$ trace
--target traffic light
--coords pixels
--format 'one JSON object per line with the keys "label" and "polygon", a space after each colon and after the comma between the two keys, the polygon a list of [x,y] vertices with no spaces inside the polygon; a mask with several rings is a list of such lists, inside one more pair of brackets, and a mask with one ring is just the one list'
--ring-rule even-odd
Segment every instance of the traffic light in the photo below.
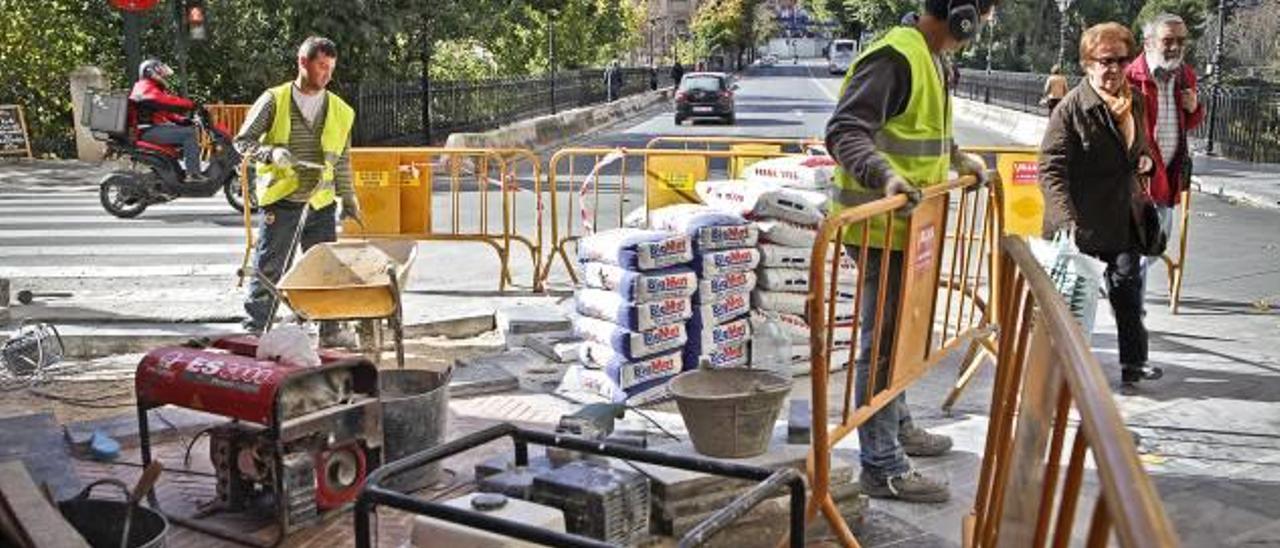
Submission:
{"label": "traffic light", "polygon": [[185,8],[185,19],[189,34],[190,40],[202,41],[207,38],[206,20],[206,8],[203,0],[187,0]]}

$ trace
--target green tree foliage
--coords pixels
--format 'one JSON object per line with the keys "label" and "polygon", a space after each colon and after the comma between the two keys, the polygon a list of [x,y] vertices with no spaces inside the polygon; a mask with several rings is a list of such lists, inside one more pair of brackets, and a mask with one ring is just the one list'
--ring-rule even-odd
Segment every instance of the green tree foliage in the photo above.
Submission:
{"label": "green tree foliage", "polygon": [[747,50],[768,40],[779,29],[769,8],[762,0],[711,0],[700,5],[692,23],[694,38],[698,43],[698,49],[712,54],[719,52],[733,57],[741,65],[742,56]]}
{"label": "green tree foliage", "polygon": [[[594,66],[632,50],[642,42],[643,4],[629,0],[353,0],[332,3],[306,0],[206,0],[208,39],[188,44],[186,64],[179,61],[173,8],[178,0],[162,0],[159,6],[141,16],[143,57],[159,57],[179,72],[174,82],[177,91],[204,101],[238,103],[251,101],[266,88],[296,75],[294,56],[300,42],[311,34],[333,38],[340,52],[334,83],[338,90],[348,92],[358,83],[414,81],[421,77],[426,44],[431,44],[431,77],[438,79],[462,79],[540,73],[547,69],[546,26],[547,10],[556,10],[557,66],[563,68]],[[73,123],[66,76],[78,66],[96,65],[109,75],[112,86],[124,88],[123,17],[103,0],[0,0],[0,103],[17,103],[26,107],[36,149],[65,154],[71,149]]]}

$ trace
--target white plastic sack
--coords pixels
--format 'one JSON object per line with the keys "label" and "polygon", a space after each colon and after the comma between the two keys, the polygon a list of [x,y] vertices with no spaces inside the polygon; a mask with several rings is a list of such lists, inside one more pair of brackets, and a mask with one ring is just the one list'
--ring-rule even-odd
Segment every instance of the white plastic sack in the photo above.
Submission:
{"label": "white plastic sack", "polygon": [[[811,331],[806,319],[802,316],[763,310],[754,310],[750,317],[753,332],[758,332],[768,320],[770,316],[777,320],[791,343],[797,345],[807,345],[810,341]],[[837,348],[849,347],[855,336],[850,330],[849,324],[835,326],[832,336]]]}
{"label": "white plastic sack", "polygon": [[627,360],[636,360],[660,354],[684,346],[687,341],[686,326],[682,323],[669,324],[649,331],[637,332],[610,322],[589,317],[579,316],[574,319],[575,333],[585,340],[605,345]]}
{"label": "white plastic sack", "polygon": [[698,290],[698,279],[693,271],[685,267],[676,267],[659,271],[643,272],[630,271],[614,265],[595,262],[582,263],[581,276],[583,286],[614,292],[631,301],[645,303],[670,298],[688,298]]}
{"label": "white plastic sack", "polygon": [[817,238],[817,231],[812,228],[781,220],[772,219],[768,220],[755,221],[760,233],[760,241],[776,244],[787,247],[811,249]]}
{"label": "white plastic sack", "polygon": [[776,218],[807,226],[816,226],[824,219],[827,205],[827,196],[822,193],[784,187],[775,183],[757,181],[722,180],[698,182],[695,188],[701,200],[709,206],[753,219]]}
{"label": "white plastic sack", "polygon": [[1102,293],[1102,282],[1106,267],[1105,263],[1091,256],[1081,253],[1072,240],[1062,235],[1051,241],[1033,237],[1028,239],[1030,250],[1062,295],[1072,313],[1081,324],[1086,337],[1093,332],[1099,297]]}
{"label": "white plastic sack", "polygon": [[729,294],[746,294],[757,286],[757,275],[753,272],[731,272],[724,274],[702,278],[698,284],[698,290],[693,299],[696,304],[704,304],[713,302]]}
{"label": "white plastic sack", "polygon": [[795,188],[818,191],[823,191],[833,185],[837,164],[830,156],[816,156],[794,155],[763,160],[753,164],[744,171],[745,178],[752,181],[775,184]]}
{"label": "white plastic sack", "polygon": [[731,293],[713,302],[700,304],[694,308],[694,316],[690,321],[690,325],[696,329],[714,325],[719,325],[746,315],[751,309],[751,298],[745,293]]}
{"label": "white plastic sack", "polygon": [[276,361],[302,367],[317,367],[322,364],[320,358],[308,334],[304,328],[295,324],[284,324],[273,329],[260,338],[256,353],[256,359]]}
{"label": "white plastic sack", "polygon": [[582,364],[588,367],[603,370],[616,385],[625,390],[654,380],[668,378],[680,373],[684,368],[681,352],[677,351],[636,361],[629,361],[618,355],[609,347],[592,342],[587,342],[579,345],[579,357]]}
{"label": "white plastic sack", "polygon": [[677,204],[653,210],[649,214],[651,228],[683,234],[690,237],[696,251],[711,251],[755,246],[758,238],[758,230],[737,213],[725,211],[704,205],[694,204]]}
{"label": "white plastic sack", "polygon": [[632,406],[638,406],[658,401],[668,397],[668,377],[649,381],[624,389],[611,379],[607,372],[588,368],[580,364],[575,364],[568,367],[556,392],[563,394],[590,394],[614,403],[625,403]]}
{"label": "white plastic sack", "polygon": [[593,261],[616,265],[631,270],[646,271],[657,270],[687,263],[693,259],[691,243],[686,236],[667,232],[626,228],[620,228],[596,233],[582,238],[578,247],[579,259],[584,262]]}
{"label": "white plastic sack", "polygon": [[715,251],[696,254],[693,263],[693,267],[699,274],[700,278],[704,278],[737,272],[749,272],[756,268],[760,260],[760,252],[754,247]]}
{"label": "white plastic sack", "polygon": [[605,290],[586,288],[576,291],[576,310],[581,315],[608,321],[634,331],[648,331],[662,326],[685,321],[693,314],[689,297],[671,298],[642,303],[630,302],[618,293]]}
{"label": "white plastic sack", "polygon": [[[793,268],[762,268],[757,270],[759,279],[757,287],[764,290],[800,293],[808,293],[810,289],[810,270]],[[837,297],[843,299],[851,299],[855,298],[856,272],[842,269],[840,273],[839,286],[837,290]],[[827,280],[828,286],[824,291],[829,291],[830,278]],[[848,266],[852,266],[852,262]]]}

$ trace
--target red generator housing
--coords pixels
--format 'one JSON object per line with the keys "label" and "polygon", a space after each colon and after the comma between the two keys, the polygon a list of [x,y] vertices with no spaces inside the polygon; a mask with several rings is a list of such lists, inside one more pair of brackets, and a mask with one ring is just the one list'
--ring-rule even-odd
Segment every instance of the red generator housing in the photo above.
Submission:
{"label": "red generator housing", "polygon": [[[219,511],[243,512],[269,503],[274,510],[281,537],[329,513],[343,510],[356,500],[368,472],[381,464],[383,442],[377,368],[361,356],[322,350],[320,367],[303,367],[256,359],[257,341],[255,337],[233,337],[217,340],[210,348],[164,347],[149,352],[139,363],[135,379],[142,460],[147,465],[152,459],[147,414],[150,409],[170,405],[228,417],[228,422],[210,428],[209,455],[217,478],[216,498],[201,515]],[[216,526],[204,520],[165,513],[174,522],[219,536],[237,538],[243,535]]]}

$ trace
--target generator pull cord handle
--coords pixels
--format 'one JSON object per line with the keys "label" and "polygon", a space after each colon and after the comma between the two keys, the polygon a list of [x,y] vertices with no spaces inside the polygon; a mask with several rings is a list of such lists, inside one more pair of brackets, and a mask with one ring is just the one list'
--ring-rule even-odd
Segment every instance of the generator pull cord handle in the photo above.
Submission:
{"label": "generator pull cord handle", "polygon": [[[325,181],[321,180],[312,190],[303,206],[302,211],[284,261],[284,271],[287,271],[291,264],[312,207],[310,202],[321,190],[331,190],[335,184],[331,181]],[[274,325],[282,296],[277,292],[272,292],[271,306],[263,330],[264,334],[269,333]],[[317,169],[324,169],[323,165],[312,162],[302,161],[295,161],[294,165]]]}

